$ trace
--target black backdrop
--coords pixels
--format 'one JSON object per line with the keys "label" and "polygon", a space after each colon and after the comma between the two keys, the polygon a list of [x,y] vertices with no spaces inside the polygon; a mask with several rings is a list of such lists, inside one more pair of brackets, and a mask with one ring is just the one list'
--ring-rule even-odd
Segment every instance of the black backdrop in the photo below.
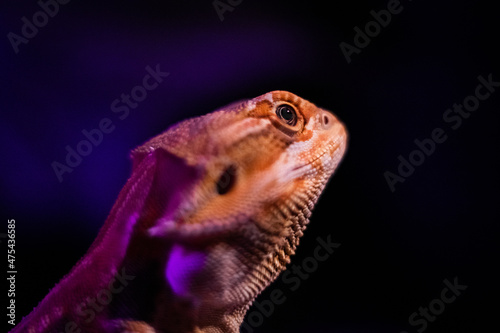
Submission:
{"label": "black backdrop", "polygon": [[[4,1],[0,6],[0,75],[1,79],[0,100],[1,193],[2,233],[7,233],[7,219],[16,220],[16,323],[34,307],[55,283],[75,264],[92,242],[131,170],[127,152],[177,121],[211,111],[234,100],[250,98],[275,89],[289,90],[339,115],[351,133],[348,154],[320,200],[293,263],[309,269],[308,276],[291,272],[288,280],[279,279],[259,298],[259,304],[267,305],[273,290],[281,290],[286,300],[272,309],[252,307],[245,331],[264,332],[418,332],[480,332],[497,326],[499,288],[497,283],[499,214],[498,135],[500,75],[498,44],[498,13],[490,4],[468,1],[337,1],[332,3],[295,1],[234,1],[219,15],[212,1],[185,2],[72,1],[48,9],[53,17],[37,13],[43,9],[34,1]],[[52,167],[54,161],[64,163],[68,146],[75,149],[85,137],[82,131],[95,129],[107,117],[113,127],[82,161],[59,179]],[[140,88],[134,89],[141,102],[115,113],[125,102],[112,103],[141,84],[148,67],[170,73],[143,97]],[[341,244],[324,262],[312,260],[319,237]],[[466,290],[443,294],[445,281],[467,286]],[[430,305],[428,320],[421,314],[413,315],[418,324],[410,325],[409,316]],[[411,159],[418,167],[402,166]],[[6,240],[3,236],[1,246],[6,253]],[[429,144],[433,135],[439,143]],[[455,113],[463,102],[468,105]],[[28,27],[35,20],[39,27]]]}

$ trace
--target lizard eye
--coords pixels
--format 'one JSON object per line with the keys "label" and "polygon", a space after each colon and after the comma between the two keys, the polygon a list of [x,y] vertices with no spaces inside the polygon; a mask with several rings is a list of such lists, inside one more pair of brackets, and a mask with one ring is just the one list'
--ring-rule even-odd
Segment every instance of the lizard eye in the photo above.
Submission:
{"label": "lizard eye", "polygon": [[216,189],[218,194],[223,195],[227,193],[231,190],[235,183],[236,179],[236,170],[235,166],[232,165],[227,167],[221,175],[216,184]]}
{"label": "lizard eye", "polygon": [[291,126],[295,126],[297,122],[297,115],[295,110],[291,106],[286,104],[281,104],[283,105],[279,105],[276,109],[276,112],[277,116],[281,119],[287,124]]}

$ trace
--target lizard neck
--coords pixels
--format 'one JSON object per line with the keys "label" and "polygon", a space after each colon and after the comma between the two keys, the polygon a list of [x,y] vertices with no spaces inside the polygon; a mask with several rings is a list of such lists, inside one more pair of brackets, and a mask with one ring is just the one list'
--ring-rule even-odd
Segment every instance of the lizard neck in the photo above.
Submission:
{"label": "lizard neck", "polygon": [[190,333],[238,333],[246,313],[257,296],[284,270],[295,250],[306,226],[311,212],[307,206],[302,205],[300,208],[278,203],[255,218],[260,222],[248,221],[238,234],[234,234],[227,238],[204,245],[175,244],[171,249],[164,270],[167,287],[154,316],[154,326],[163,332]]}
{"label": "lizard neck", "polygon": [[[110,306],[110,319],[125,319],[122,327],[128,330],[142,322],[153,331],[169,333],[238,333],[246,313],[252,302],[265,287],[274,280],[285,266],[287,259],[275,251],[271,251],[271,238],[268,243],[263,237],[259,247],[255,247],[255,240],[250,246],[250,240],[240,235],[234,235],[230,238],[206,244],[186,244],[149,241],[149,245],[145,248],[143,239],[139,235],[132,241],[124,263],[129,271],[136,277],[123,292],[115,298]],[[128,304],[128,313],[123,311],[122,304]],[[134,304],[134,308],[130,308],[130,304]]]}
{"label": "lizard neck", "polygon": [[[168,284],[163,304],[157,308],[155,326],[166,332],[205,333],[238,333],[246,313],[255,299],[270,283],[276,279],[289,261],[289,256],[294,253],[295,247],[286,237],[276,246],[275,235],[267,235],[261,234],[258,244],[254,239],[250,240],[242,235],[235,235],[231,238],[202,248],[177,244],[172,247],[165,270],[165,280]],[[255,229],[247,234],[258,235],[255,224],[249,223],[249,228]],[[296,235],[290,230],[292,238]]]}

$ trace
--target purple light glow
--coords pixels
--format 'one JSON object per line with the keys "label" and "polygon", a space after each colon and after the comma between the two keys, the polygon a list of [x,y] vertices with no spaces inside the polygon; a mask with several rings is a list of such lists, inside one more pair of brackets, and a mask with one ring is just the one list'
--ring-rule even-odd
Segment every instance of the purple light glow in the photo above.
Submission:
{"label": "purple light glow", "polygon": [[196,276],[203,268],[205,264],[206,256],[205,252],[187,249],[181,245],[174,245],[171,252],[166,268],[165,274],[175,294],[181,297],[185,297],[189,295],[190,291],[191,283]]}

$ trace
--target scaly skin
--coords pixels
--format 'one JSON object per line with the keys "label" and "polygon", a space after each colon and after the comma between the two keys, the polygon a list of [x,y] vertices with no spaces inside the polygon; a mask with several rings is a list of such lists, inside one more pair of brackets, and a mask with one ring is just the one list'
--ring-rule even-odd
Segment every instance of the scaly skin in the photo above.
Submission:
{"label": "scaly skin", "polygon": [[288,92],[274,91],[250,100],[236,103],[209,114],[181,122],[133,151],[133,170],[130,178],[121,192],[106,222],[88,252],[72,270],[12,332],[48,333],[53,332],[133,332],[200,333],[238,332],[246,312],[254,300],[285,268],[299,243],[312,209],[327,182],[339,163],[346,149],[347,135],[345,128],[332,114]]}

